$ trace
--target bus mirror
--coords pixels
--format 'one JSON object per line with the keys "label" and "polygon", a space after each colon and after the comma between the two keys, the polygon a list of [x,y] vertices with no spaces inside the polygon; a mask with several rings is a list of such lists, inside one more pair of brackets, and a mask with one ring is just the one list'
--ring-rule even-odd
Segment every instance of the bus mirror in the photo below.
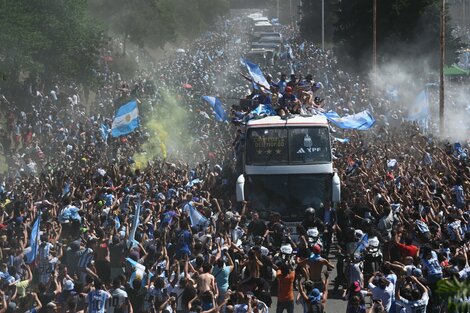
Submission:
{"label": "bus mirror", "polygon": [[242,174],[237,178],[236,185],[236,197],[238,202],[244,201],[245,199],[244,193],[245,179],[243,174]]}
{"label": "bus mirror", "polygon": [[341,197],[340,195],[341,189],[340,179],[337,173],[336,172],[333,174],[332,181],[332,202],[336,203],[341,201]]}

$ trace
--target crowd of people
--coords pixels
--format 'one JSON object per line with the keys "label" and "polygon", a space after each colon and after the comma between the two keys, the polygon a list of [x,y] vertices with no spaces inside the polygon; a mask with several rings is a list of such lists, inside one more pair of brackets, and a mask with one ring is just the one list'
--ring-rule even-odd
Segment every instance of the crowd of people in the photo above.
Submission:
{"label": "crowd of people", "polygon": [[[283,262],[273,256],[278,240],[287,234],[281,216],[272,212],[269,222],[261,220],[256,208],[248,202],[237,203],[234,196],[236,171],[235,151],[239,146],[241,128],[214,120],[212,109],[200,99],[204,95],[218,96],[227,104],[251,92],[240,74],[240,58],[249,43],[242,16],[219,22],[216,28],[169,58],[143,66],[137,77],[125,79],[112,70],[105,58],[96,73],[102,82],[93,101],[87,100],[78,86],[57,84],[51,88],[34,82],[26,86],[21,102],[2,95],[0,99],[4,119],[1,142],[8,169],[0,178],[0,312],[206,312],[266,313],[271,309],[293,313],[296,304],[306,313],[328,311],[328,290],[342,288],[348,312],[430,312],[443,304],[436,291],[437,282],[447,278],[467,279],[470,268],[467,261],[470,226],[468,141],[455,145],[423,133],[415,123],[405,122],[392,101],[384,94],[370,91],[366,81],[339,70],[332,51],[323,51],[313,44],[300,42],[292,28],[283,27],[282,31],[293,49],[295,58],[266,69],[274,91],[286,95],[299,107],[288,109],[296,114],[310,107],[352,113],[367,109],[380,118],[374,128],[366,132],[348,131],[349,143],[334,142],[334,161],[342,182],[342,201],[337,206],[327,202],[320,208],[306,208],[306,218],[297,228],[298,238],[290,238],[299,252],[294,262]],[[194,139],[190,154],[175,148],[165,157],[158,155],[149,163],[137,167],[134,158],[154,136],[146,127],[145,120],[165,104],[163,94],[169,91],[185,105],[192,117],[179,130]],[[139,98],[142,123],[139,129],[126,136],[114,138],[107,133],[116,108],[130,98]],[[322,233],[323,245],[308,246],[306,229],[315,224]],[[306,77],[277,73],[291,67]],[[240,118],[240,108],[234,105],[233,119]],[[328,276],[334,268],[337,274],[333,284]]]}

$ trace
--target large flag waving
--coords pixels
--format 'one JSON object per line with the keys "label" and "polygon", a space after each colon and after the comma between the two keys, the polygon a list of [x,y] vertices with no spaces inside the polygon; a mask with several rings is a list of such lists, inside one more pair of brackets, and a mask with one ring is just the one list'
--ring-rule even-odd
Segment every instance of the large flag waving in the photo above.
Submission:
{"label": "large flag waving", "polygon": [[244,62],[250,75],[252,78],[254,83],[260,86],[269,91],[270,89],[270,85],[266,79],[258,65],[249,61],[249,60],[245,59]]}
{"label": "large flag waving", "polygon": [[220,122],[224,122],[227,121],[227,115],[224,108],[223,107],[222,103],[219,98],[211,96],[202,96],[203,100],[204,100],[211,105],[214,110],[215,114],[215,119]]}
{"label": "large flag waving", "polygon": [[375,120],[371,114],[367,110],[353,115],[348,115],[343,117],[339,117],[338,113],[332,112],[322,113],[328,120],[338,127],[345,129],[349,129],[366,130],[371,128],[375,124]]}
{"label": "large flag waving", "polygon": [[31,250],[26,253],[26,263],[30,264],[33,263],[37,255],[39,246],[39,238],[40,228],[41,214],[39,214],[32,228],[30,242],[30,249]]}
{"label": "large flag waving", "polygon": [[419,121],[427,119],[427,118],[429,114],[429,107],[428,98],[426,90],[422,90],[418,95],[415,100],[414,104],[409,108],[408,115],[408,120],[413,121]]}
{"label": "large flag waving", "polygon": [[117,111],[114,120],[113,120],[111,133],[113,137],[117,137],[129,134],[139,127],[139,112],[136,100],[133,100],[121,106]]}

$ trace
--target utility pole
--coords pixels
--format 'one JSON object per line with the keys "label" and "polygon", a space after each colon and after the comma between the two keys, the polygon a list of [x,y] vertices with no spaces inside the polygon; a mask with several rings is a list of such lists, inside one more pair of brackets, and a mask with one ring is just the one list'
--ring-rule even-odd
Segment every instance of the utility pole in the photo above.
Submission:
{"label": "utility pole", "polygon": [[289,0],[289,10],[290,22],[291,26],[293,24],[292,9],[292,0]]}
{"label": "utility pole", "polygon": [[377,0],[373,0],[373,61],[373,83],[374,87],[376,86],[377,76]]}
{"label": "utility pole", "polygon": [[325,51],[325,11],[324,0],[322,0],[322,50]]}
{"label": "utility pole", "polygon": [[280,0],[277,0],[277,14],[278,22],[280,22]]}
{"label": "utility pole", "polygon": [[467,0],[462,0],[462,26],[465,27],[466,25],[465,21],[466,17],[466,13],[465,2]]}
{"label": "utility pole", "polygon": [[444,73],[445,51],[445,0],[441,0],[440,24],[440,78],[439,101],[439,113],[440,133],[442,137],[444,130],[444,107],[445,109],[444,102],[445,98],[444,97]]}

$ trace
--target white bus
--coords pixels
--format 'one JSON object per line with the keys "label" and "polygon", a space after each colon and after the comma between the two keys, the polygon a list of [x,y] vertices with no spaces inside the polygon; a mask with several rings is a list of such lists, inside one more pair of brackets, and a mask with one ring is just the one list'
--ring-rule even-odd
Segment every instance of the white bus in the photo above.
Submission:
{"label": "white bus", "polygon": [[285,222],[298,222],[303,219],[305,209],[309,207],[319,208],[321,203],[329,202],[336,203],[340,201],[340,180],[333,167],[329,126],[326,118],[318,115],[305,117],[296,114],[294,117],[286,120],[282,119],[278,116],[271,116],[260,119],[250,120],[245,127],[245,141],[243,151],[243,173],[237,178],[236,189],[237,201],[247,200],[251,202],[251,207],[261,213],[279,212]]}

